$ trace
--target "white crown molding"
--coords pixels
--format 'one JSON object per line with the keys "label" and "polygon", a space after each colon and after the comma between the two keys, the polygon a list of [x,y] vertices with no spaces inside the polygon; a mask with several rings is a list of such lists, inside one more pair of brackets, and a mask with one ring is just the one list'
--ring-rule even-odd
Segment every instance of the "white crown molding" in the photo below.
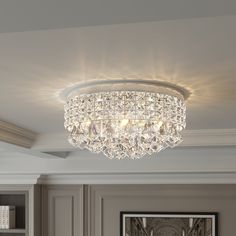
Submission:
{"label": "white crown molding", "polygon": [[85,174],[57,175],[53,175],[41,176],[38,181],[38,183],[47,185],[50,184],[236,184],[236,172],[232,173],[203,173],[197,172],[199,173],[137,173],[133,173],[99,174]]}
{"label": "white crown molding", "polygon": [[91,184],[236,184],[236,172],[227,173],[225,172],[211,172],[213,173],[195,172],[191,173],[187,172],[180,173],[129,173],[101,174],[103,173],[97,174],[90,173],[86,174],[52,174],[48,175],[30,174],[0,174],[0,185],[21,185],[26,184],[31,185],[35,184],[52,185],[50,184],[57,185],[64,184],[62,185]]}
{"label": "white crown molding", "polygon": [[40,175],[36,174],[35,175],[31,174],[28,175],[24,174],[0,174],[0,185],[21,185],[26,184],[30,185],[37,184],[40,177]]}
{"label": "white crown molding", "polygon": [[0,120],[0,151],[4,151],[4,150],[17,152],[42,158],[65,158],[68,154],[68,152],[58,152],[46,153],[39,151],[30,149],[35,141],[37,134],[34,132],[27,129],[22,128],[11,123],[3,121]]}
{"label": "white crown molding", "polygon": [[4,121],[0,121],[0,141],[17,145],[18,146],[24,147],[26,148],[30,148],[35,140],[36,136],[36,133],[26,129],[20,127],[10,123]]}
{"label": "white crown molding", "polygon": [[[215,130],[187,130],[183,132],[183,137],[184,141],[178,147],[204,147],[227,146],[236,146],[236,129],[217,129]],[[42,151],[46,152],[55,151],[71,151],[76,150],[68,143],[67,139],[68,133],[62,133],[39,134],[32,148],[34,150]]]}
{"label": "white crown molding", "polygon": [[57,153],[43,152],[35,150],[33,150],[29,148],[27,148],[13,144],[5,142],[2,142],[0,139],[0,151],[14,152],[15,153],[24,154],[33,157],[48,159],[55,159],[66,158],[68,154],[68,152]]}

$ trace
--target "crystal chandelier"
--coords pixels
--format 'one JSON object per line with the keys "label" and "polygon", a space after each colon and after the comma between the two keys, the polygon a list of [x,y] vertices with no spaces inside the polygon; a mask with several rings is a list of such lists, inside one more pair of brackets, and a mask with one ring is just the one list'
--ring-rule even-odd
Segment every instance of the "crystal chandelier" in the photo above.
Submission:
{"label": "crystal chandelier", "polygon": [[181,131],[186,127],[186,104],[185,106],[186,90],[168,83],[161,82],[133,80],[115,80],[113,81],[104,81],[88,83],[76,86],[68,90],[66,96],[67,100],[64,107],[65,113],[65,128],[69,133],[69,142],[74,146],[82,149],[86,148],[92,152],[97,153],[101,152],[111,159],[116,158],[120,159],[127,158],[135,159],[158,152],[168,147],[172,148],[179,144],[182,140]]}

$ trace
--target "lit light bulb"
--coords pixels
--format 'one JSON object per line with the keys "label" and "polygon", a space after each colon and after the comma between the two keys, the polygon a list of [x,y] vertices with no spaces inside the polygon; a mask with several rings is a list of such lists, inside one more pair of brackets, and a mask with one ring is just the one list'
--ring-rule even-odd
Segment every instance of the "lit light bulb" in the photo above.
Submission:
{"label": "lit light bulb", "polygon": [[127,119],[123,119],[120,124],[122,128],[123,127],[126,126],[129,122],[129,120]]}

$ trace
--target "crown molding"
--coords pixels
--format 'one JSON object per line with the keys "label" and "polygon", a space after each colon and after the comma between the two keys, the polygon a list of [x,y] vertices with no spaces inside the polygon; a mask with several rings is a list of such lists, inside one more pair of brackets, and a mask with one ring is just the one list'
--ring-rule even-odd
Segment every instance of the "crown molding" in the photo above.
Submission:
{"label": "crown molding", "polygon": [[0,174],[0,185],[21,185],[26,184],[30,185],[37,184],[39,179],[40,179],[40,175],[36,174],[35,175],[33,174],[25,175],[27,174]]}
{"label": "crown molding", "polygon": [[50,185],[57,185],[64,184],[62,185],[91,184],[236,184],[236,172],[191,172],[181,172],[177,173],[111,173],[105,174],[99,173],[95,174],[91,173],[83,174],[52,174],[48,175],[32,174],[0,174],[0,185],[22,185],[26,184],[31,185],[35,184]]}
{"label": "crown molding", "polygon": [[63,184],[67,185],[86,184],[236,184],[236,173],[125,173],[127,174],[119,173],[114,174],[62,174],[64,175],[56,174],[49,175],[29,174],[0,174],[0,185],[32,185],[36,184],[51,185],[58,185]]}
{"label": "crown molding", "polygon": [[193,173],[186,173],[181,173],[125,173],[107,174],[78,174],[56,175],[58,174],[50,175],[43,175],[38,179],[38,183],[47,185],[52,184],[236,184],[236,172],[230,173],[222,173],[218,172],[208,173],[203,173],[199,172]]}
{"label": "crown molding", "polygon": [[[19,153],[34,157],[46,159],[63,159],[67,157],[69,153],[70,152],[42,152],[37,150],[33,150],[30,148],[28,148],[5,142],[4,142],[0,140],[0,151],[16,152],[18,156],[18,152]],[[15,156],[14,154],[13,156]]]}
{"label": "crown molding", "polygon": [[31,148],[36,139],[37,135],[38,134],[34,132],[15,125],[11,123],[3,121],[0,120],[0,151],[8,150],[9,151],[15,151],[21,153],[30,155],[42,158],[66,158],[69,153],[70,152],[48,152],[48,153],[35,150],[31,150]]}
{"label": "crown molding", "polygon": [[13,144],[19,146],[27,148],[30,148],[35,140],[36,136],[36,133],[32,131],[22,128],[11,123],[3,121],[0,121],[0,141]]}
{"label": "crown molding", "polygon": [[[184,141],[176,148],[193,147],[211,147],[222,146],[220,147],[227,146],[236,146],[236,129],[216,129],[212,130],[208,129],[207,130],[187,130],[183,132],[183,137]],[[35,150],[47,152],[66,151],[71,151],[76,150],[68,143],[67,138],[68,134],[64,132],[62,133],[39,134],[36,139],[34,144],[31,148]]]}

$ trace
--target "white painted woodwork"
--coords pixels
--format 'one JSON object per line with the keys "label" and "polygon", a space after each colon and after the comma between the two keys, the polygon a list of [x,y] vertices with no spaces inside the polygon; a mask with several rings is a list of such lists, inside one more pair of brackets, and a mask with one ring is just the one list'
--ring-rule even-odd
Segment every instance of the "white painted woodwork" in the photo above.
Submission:
{"label": "white painted woodwork", "polygon": [[35,132],[28,130],[7,122],[3,121],[0,120],[0,151],[14,151],[42,158],[65,158],[68,154],[68,152],[61,152],[53,151],[52,153],[48,152],[48,153],[35,150],[31,150],[32,144],[35,142],[37,134]]}
{"label": "white painted woodwork", "polygon": [[43,176],[39,178],[38,183],[45,184],[54,184],[58,185],[63,184],[115,184],[113,185],[122,184],[183,184],[236,184],[236,173],[204,173],[198,172],[200,173],[127,173],[105,174],[81,174],[53,175]]}
{"label": "white painted woodwork", "polygon": [[38,180],[40,177],[40,175],[38,174],[0,174],[0,185],[33,185],[37,184]]}
{"label": "white painted woodwork", "polygon": [[[54,153],[51,154],[50,152],[43,152],[20,146],[6,142],[0,141],[0,146],[5,154],[10,152],[14,152],[18,154],[22,154],[29,155],[35,158],[41,158],[52,159],[65,158],[66,155],[68,155],[68,153],[61,153],[62,155]],[[4,153],[3,154],[2,152],[2,156],[4,156]]]}
{"label": "white painted woodwork", "polygon": [[36,133],[32,131],[25,129],[10,123],[3,121],[0,120],[0,141],[13,144],[27,148],[30,148],[35,140],[36,137]]}
{"label": "white painted woodwork", "polygon": [[111,176],[126,174],[126,173],[140,175],[141,179],[143,174],[162,174],[166,173],[167,175],[172,174],[197,174],[200,182],[202,179],[201,174],[209,174],[209,176],[214,173],[218,174],[219,179],[221,174],[224,179],[224,174],[232,174],[236,173],[236,160],[235,155],[236,151],[236,147],[225,147],[201,148],[182,148],[166,150],[150,158],[145,158],[141,160],[110,160],[102,155],[91,154],[90,152],[81,152],[73,153],[65,159],[52,159],[34,158],[31,156],[21,155],[17,153],[9,153],[9,155],[0,157],[0,174],[17,174],[22,175],[33,174],[49,175],[53,174],[60,175],[78,175],[82,178],[87,175],[88,179],[86,180],[96,181],[96,175],[102,176],[105,175]]}
{"label": "white painted woodwork", "polygon": [[15,184],[32,184],[55,185],[59,185],[63,184],[68,185],[93,184],[154,184],[236,184],[236,173],[219,172],[205,173],[202,172],[188,173],[135,173],[129,172],[131,173],[123,173],[105,174],[99,173],[95,174],[91,173],[83,174],[61,174],[39,175],[26,175],[28,176],[20,175],[0,175],[0,184],[4,185]]}

